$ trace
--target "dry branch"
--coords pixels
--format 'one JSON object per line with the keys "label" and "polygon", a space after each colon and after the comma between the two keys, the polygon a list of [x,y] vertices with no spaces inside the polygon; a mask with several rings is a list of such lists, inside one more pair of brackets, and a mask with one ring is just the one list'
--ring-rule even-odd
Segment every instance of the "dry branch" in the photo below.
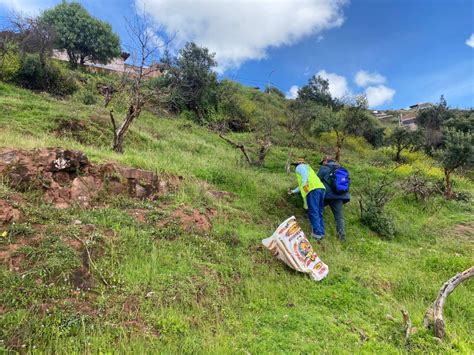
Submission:
{"label": "dry branch", "polygon": [[474,265],[468,269],[462,272],[457,274],[446,282],[444,284],[439,291],[438,296],[433,305],[432,308],[429,308],[425,316],[424,323],[425,327],[429,327],[430,323],[430,316],[432,313],[435,333],[435,336],[440,339],[444,338],[446,334],[445,325],[443,318],[443,309],[447,298],[452,291],[460,284],[474,275]]}
{"label": "dry branch", "polygon": [[405,326],[405,341],[408,342],[409,340],[409,338],[413,331],[412,323],[408,313],[406,310],[402,309],[401,310]]}
{"label": "dry branch", "polygon": [[244,145],[241,143],[236,143],[225,137],[221,134],[219,134],[219,137],[226,141],[226,142],[230,144],[236,148],[240,149],[244,155],[247,161],[250,165],[252,165],[252,161],[249,156]]}

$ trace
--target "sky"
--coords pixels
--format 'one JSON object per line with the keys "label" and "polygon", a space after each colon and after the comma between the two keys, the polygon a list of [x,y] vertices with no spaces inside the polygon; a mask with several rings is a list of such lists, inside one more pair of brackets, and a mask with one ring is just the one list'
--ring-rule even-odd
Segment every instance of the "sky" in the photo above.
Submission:
{"label": "sky", "polygon": [[[276,86],[290,98],[296,97],[298,88],[306,84],[312,75],[319,75],[329,80],[329,88],[332,95],[341,98],[363,93],[367,95],[370,107],[374,109],[403,108],[418,102],[437,102],[443,94],[451,107],[466,108],[474,107],[474,1],[469,0],[197,0],[79,0],[92,15],[108,22],[120,36],[125,49],[129,42],[125,18],[138,14],[148,16],[154,23],[153,30],[158,30],[157,36],[172,36],[171,50],[177,50],[188,41],[194,41],[216,53],[218,77],[233,79],[246,85],[264,88],[268,85]],[[60,0],[0,0],[0,23],[13,11],[34,15],[60,2]]]}

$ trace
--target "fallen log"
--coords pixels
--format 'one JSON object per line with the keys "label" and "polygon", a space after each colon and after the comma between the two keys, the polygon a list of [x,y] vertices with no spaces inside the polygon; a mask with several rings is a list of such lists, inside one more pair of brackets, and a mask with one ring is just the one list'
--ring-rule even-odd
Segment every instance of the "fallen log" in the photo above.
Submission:
{"label": "fallen log", "polygon": [[462,272],[457,274],[446,282],[444,283],[439,292],[437,298],[433,304],[433,306],[428,309],[425,316],[424,323],[425,327],[429,328],[431,323],[431,315],[433,323],[436,338],[443,339],[446,335],[445,324],[443,318],[443,309],[447,298],[452,291],[460,284],[474,275],[474,265],[468,269]]}

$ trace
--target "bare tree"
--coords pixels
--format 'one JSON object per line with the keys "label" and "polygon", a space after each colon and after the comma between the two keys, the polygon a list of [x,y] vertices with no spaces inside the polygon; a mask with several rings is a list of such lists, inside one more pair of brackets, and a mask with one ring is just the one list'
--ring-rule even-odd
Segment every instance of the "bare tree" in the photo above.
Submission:
{"label": "bare tree", "polygon": [[[152,30],[153,26],[148,17],[139,17],[138,15],[132,20],[127,20],[128,31],[133,41],[132,47],[133,51],[132,57],[134,64],[131,69],[126,75],[129,91],[129,105],[125,117],[120,125],[117,125],[113,109],[109,112],[114,134],[113,139],[112,149],[119,153],[123,153],[123,145],[125,137],[131,125],[140,115],[145,104],[152,98],[156,99],[166,95],[163,89],[154,89],[147,86],[148,80],[159,68],[156,64],[159,51],[164,48],[169,44],[170,40],[166,42],[161,42],[155,31]],[[105,107],[110,101],[115,89],[103,89]]]}
{"label": "bare tree", "polygon": [[15,38],[23,52],[30,53],[38,53],[42,65],[45,66],[51,56],[56,36],[53,28],[39,17],[27,17],[17,14],[13,14],[9,19],[12,31],[16,34]]}

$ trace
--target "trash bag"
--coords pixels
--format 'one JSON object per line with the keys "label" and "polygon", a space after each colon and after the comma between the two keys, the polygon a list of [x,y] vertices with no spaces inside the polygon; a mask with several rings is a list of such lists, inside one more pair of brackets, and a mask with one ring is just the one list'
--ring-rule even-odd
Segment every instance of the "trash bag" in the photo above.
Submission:
{"label": "trash bag", "polygon": [[313,280],[319,281],[326,277],[329,271],[328,266],[320,260],[304,233],[296,221],[296,217],[292,216],[283,222],[276,230],[271,237],[262,240],[263,245],[271,251],[277,258],[281,260],[293,269],[301,272],[308,273]]}

